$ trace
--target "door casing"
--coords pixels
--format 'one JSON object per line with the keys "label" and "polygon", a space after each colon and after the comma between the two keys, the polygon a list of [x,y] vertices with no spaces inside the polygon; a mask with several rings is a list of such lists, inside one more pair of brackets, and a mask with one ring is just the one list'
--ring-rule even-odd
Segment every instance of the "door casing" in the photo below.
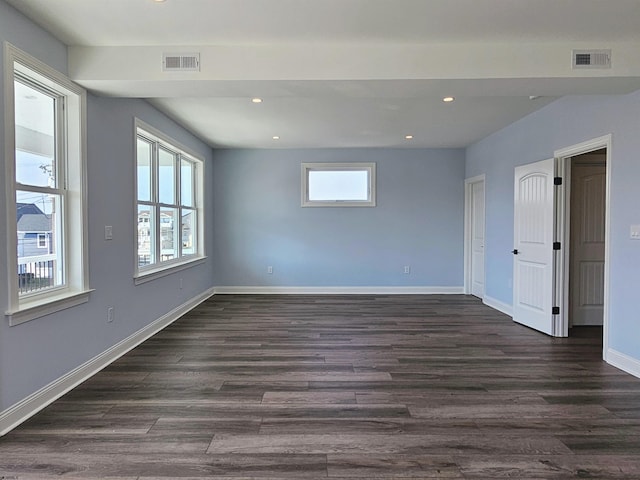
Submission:
{"label": "door casing", "polygon": [[572,157],[602,149],[606,149],[605,240],[604,291],[603,324],[603,358],[606,362],[609,340],[610,274],[610,239],[611,235],[610,220],[611,173],[612,169],[612,135],[610,134],[575,145],[555,151],[557,175],[563,178],[561,189],[557,192],[556,227],[556,238],[562,242],[562,246],[556,268],[556,279],[555,304],[560,306],[560,311],[557,336],[568,337],[569,329],[569,310],[570,306],[569,289],[570,243],[570,207],[571,161]]}
{"label": "door casing", "polygon": [[[482,215],[485,227],[484,232],[485,240],[484,238],[485,251],[486,253],[486,176],[483,174],[465,180],[465,209],[464,232],[464,294],[471,294],[472,286],[472,255],[473,213],[473,185],[481,182],[485,185],[484,192],[485,198]],[[482,268],[485,273],[484,289],[483,298],[486,293],[486,269]]]}

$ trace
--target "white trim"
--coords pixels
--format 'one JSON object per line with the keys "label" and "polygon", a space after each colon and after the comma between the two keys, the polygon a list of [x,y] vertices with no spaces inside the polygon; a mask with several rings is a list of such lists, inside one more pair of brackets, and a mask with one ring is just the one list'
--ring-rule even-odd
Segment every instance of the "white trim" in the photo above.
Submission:
{"label": "white trim", "polygon": [[637,359],[613,349],[607,349],[604,360],[611,365],[636,377],[640,378],[640,360]]}
{"label": "white trim", "polygon": [[187,261],[169,266],[165,266],[156,270],[146,272],[134,277],[134,284],[137,285],[143,284],[175,273],[205,263],[207,256],[190,259]]}
{"label": "white trim", "polygon": [[552,334],[556,337],[568,337],[569,289],[569,257],[568,252],[570,248],[570,200],[571,172],[569,159],[559,159],[554,156],[554,177],[562,177],[562,184],[557,186],[554,192],[554,242],[559,241],[564,248],[558,251],[554,251],[554,263],[553,294],[552,305],[560,307],[560,313],[553,317]]}
{"label": "white trim", "polygon": [[178,319],[214,294],[213,289],[208,290],[184,303],[103,352],[95,357],[76,368],[4,411],[0,413],[0,436],[4,435],[35,414],[128,352]]}
{"label": "white trim", "polygon": [[484,304],[509,316],[513,318],[513,309],[512,305],[505,303],[487,295],[482,298]]}
{"label": "white trim", "polygon": [[304,287],[286,286],[282,287],[258,286],[219,286],[214,288],[215,294],[244,294],[287,295],[366,295],[370,294],[379,295],[419,295],[442,294],[463,294],[464,290],[462,286],[435,287],[398,287],[388,286],[377,287],[373,286],[369,287]]}
{"label": "white trim", "polygon": [[[465,191],[464,230],[464,294],[471,294],[471,280],[472,268],[471,264],[472,232],[472,219],[471,210],[473,197],[471,196],[473,184],[482,182],[484,185],[484,196],[483,215],[485,222],[485,247],[486,245],[486,175],[482,174],[477,176],[465,179]],[[484,287],[486,288],[486,269],[485,271]],[[484,299],[484,291],[483,296]]]}
{"label": "white trim", "polygon": [[[134,145],[138,130],[142,130],[148,135],[144,135],[148,137],[150,136],[152,140],[166,143],[175,150],[176,149],[180,150],[188,156],[194,159],[204,163],[204,159],[201,154],[183,144],[142,120],[137,117],[134,117]],[[137,193],[135,197],[137,201]]]}
{"label": "white trim", "polygon": [[[11,326],[86,302],[89,289],[87,219],[86,140],[86,91],[58,71],[7,42],[4,42],[4,76],[5,154],[7,233],[7,254],[8,314]],[[14,83],[17,72],[38,84],[64,98],[64,109],[58,109],[56,123],[60,130],[58,174],[61,185],[50,191],[63,198],[63,222],[61,234],[65,245],[61,250],[64,267],[64,285],[59,285],[66,292],[62,295],[57,288],[31,294],[27,297],[20,297],[15,276],[17,260],[16,229],[16,203],[15,192],[18,187],[15,177],[15,100]],[[29,186],[29,190],[49,192],[39,187]]]}
{"label": "white trim", "polygon": [[25,302],[21,304],[19,310],[13,311],[6,311],[5,316],[9,321],[9,326],[14,326],[48,315],[79,305],[89,302],[89,295],[92,290],[77,292],[70,292],[65,289],[64,293],[54,296],[48,296],[45,298],[35,297],[35,301],[31,304]]}
{"label": "white trim", "polygon": [[[5,41],[3,50],[4,56],[4,133],[4,142],[5,148],[4,153],[5,193],[6,227],[16,218],[16,206],[15,179],[16,175],[15,158],[15,95],[14,88],[15,62],[20,53],[15,47]],[[8,310],[16,310],[19,306],[18,294],[15,277],[17,258],[17,243],[16,228],[7,228],[6,243],[7,269],[5,273],[7,280]]]}
{"label": "white trim", "polygon": [[[595,151],[604,148],[606,149],[606,185],[605,236],[605,261],[604,284],[603,331],[603,359],[607,360],[609,349],[610,296],[610,277],[611,257],[610,253],[611,243],[611,200],[612,158],[612,134],[608,134],[554,152],[554,156],[564,171],[570,171],[569,163],[571,157]],[[570,192],[565,183],[565,204],[563,213],[564,217],[562,226],[564,230],[562,239],[564,248],[562,250],[563,260],[561,264],[563,280],[563,293],[561,313],[568,312],[569,301],[568,296],[568,268],[570,251],[569,234],[570,229],[568,223],[570,219],[569,211],[570,203],[566,197]],[[562,332],[568,335],[568,327],[569,319],[566,313],[561,315],[561,326]]]}

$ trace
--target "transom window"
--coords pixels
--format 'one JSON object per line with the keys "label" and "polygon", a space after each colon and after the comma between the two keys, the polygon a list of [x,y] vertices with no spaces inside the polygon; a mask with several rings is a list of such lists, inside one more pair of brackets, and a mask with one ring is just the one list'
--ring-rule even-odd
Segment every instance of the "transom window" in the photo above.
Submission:
{"label": "transom window", "polygon": [[174,141],[137,120],[136,133],[136,174],[137,208],[136,232],[137,248],[137,271],[140,276],[190,261],[203,256],[202,242],[200,238],[202,229],[201,199],[203,162]]}
{"label": "transom window", "polygon": [[354,206],[375,206],[375,163],[302,163],[302,207],[317,206],[325,207]]}

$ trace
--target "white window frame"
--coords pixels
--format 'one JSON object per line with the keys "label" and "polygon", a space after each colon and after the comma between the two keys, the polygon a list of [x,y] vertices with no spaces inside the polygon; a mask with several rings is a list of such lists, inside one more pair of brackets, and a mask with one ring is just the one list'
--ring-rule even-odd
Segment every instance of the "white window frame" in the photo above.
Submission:
{"label": "white window frame", "polygon": [[[5,314],[12,326],[81,304],[89,301],[89,291],[87,222],[86,155],[86,91],[59,72],[5,41],[4,46],[4,96],[6,196],[8,308]],[[61,253],[64,264],[64,278],[60,286],[23,295],[19,294],[17,270],[17,253],[16,192],[19,186],[16,181],[15,126],[15,96],[14,81],[19,76],[58,95],[65,107],[59,111],[58,121],[61,132],[60,141],[64,143],[58,151],[60,186],[56,189],[64,192],[61,234],[64,239]]]}
{"label": "white window frame", "polygon": [[[301,163],[301,181],[302,207],[376,207],[376,162],[360,162],[340,163],[336,162],[334,163]],[[360,201],[356,200],[346,200],[318,201],[309,199],[309,173],[313,171],[363,171],[367,172],[368,184],[368,199]]]}
{"label": "white window frame", "polygon": [[49,245],[48,239],[48,235],[45,233],[38,233],[37,236],[37,248],[44,249],[48,249]]}
{"label": "white window frame", "polygon": [[[140,119],[134,118],[134,149],[135,155],[133,168],[134,172],[134,253],[134,284],[141,284],[202,263],[206,260],[204,232],[205,228],[204,197],[204,186],[205,164],[204,159],[198,154]],[[160,217],[158,213],[161,207],[177,208],[180,213],[181,169],[180,165],[183,158],[193,163],[195,168],[195,176],[193,190],[195,204],[192,209],[196,212],[196,251],[192,254],[182,254],[182,248],[181,231],[178,232],[178,258],[162,261],[157,258],[154,264],[139,266],[138,259],[138,206],[142,204],[152,206],[156,213],[156,220],[154,228],[159,231],[160,227]],[[157,151],[159,146],[177,155],[177,165],[175,183],[175,195],[174,204],[163,204],[159,202],[157,180]],[[138,176],[137,145],[138,135],[153,144],[153,158],[151,168],[151,201],[139,201],[137,189],[138,185]],[[160,251],[158,231],[153,235],[156,254]]]}

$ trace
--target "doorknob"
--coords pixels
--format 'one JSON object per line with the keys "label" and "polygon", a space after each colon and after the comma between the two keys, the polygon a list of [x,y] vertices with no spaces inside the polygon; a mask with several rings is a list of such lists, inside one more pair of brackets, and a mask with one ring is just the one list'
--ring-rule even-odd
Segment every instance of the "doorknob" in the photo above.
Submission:
{"label": "doorknob", "polygon": [[517,255],[519,253],[517,249],[515,249],[511,252],[515,255]]}

